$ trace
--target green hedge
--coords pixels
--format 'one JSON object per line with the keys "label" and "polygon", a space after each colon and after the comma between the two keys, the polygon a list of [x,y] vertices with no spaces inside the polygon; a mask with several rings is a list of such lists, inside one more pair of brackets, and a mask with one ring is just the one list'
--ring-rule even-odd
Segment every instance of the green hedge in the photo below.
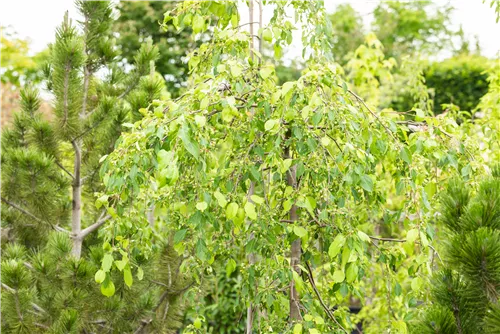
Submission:
{"label": "green hedge", "polygon": [[[462,55],[443,60],[445,61],[431,63],[424,69],[424,73],[427,87],[433,89],[434,113],[438,114],[442,112],[442,104],[447,104],[452,103],[460,107],[461,110],[468,111],[472,111],[478,104],[481,97],[486,94],[488,88],[487,75],[485,72],[489,66],[490,60],[484,57],[471,55]],[[406,96],[397,100],[391,102],[391,107],[397,110],[402,111],[410,110],[413,104],[413,102],[410,96]]]}

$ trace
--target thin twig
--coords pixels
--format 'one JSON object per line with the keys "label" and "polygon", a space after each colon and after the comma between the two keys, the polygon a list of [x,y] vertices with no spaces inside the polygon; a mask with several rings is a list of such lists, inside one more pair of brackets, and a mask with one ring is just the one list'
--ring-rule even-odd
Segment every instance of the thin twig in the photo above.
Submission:
{"label": "thin twig", "polygon": [[388,238],[379,237],[369,236],[371,239],[380,241],[393,242],[406,242],[406,239],[402,239]]}
{"label": "thin twig", "polygon": [[55,164],[59,167],[65,172],[73,179],[74,177],[72,173],[67,170],[64,166],[57,161],[55,161]]}
{"label": "thin twig", "polygon": [[308,261],[305,261],[305,264],[308,271],[309,280],[312,287],[315,293],[323,308],[329,317],[346,333],[348,333],[348,331],[339,323],[335,317],[331,312],[330,308],[326,305],[321,296],[316,286],[313,274],[310,266]]}
{"label": "thin twig", "polygon": [[1,197],[1,201],[19,211],[33,219],[38,222],[43,223],[50,225],[50,227],[57,231],[65,232],[69,232],[68,231],[58,226],[56,226],[49,222],[41,219],[36,216],[25,209],[16,204],[12,202],[11,202],[3,197]]}

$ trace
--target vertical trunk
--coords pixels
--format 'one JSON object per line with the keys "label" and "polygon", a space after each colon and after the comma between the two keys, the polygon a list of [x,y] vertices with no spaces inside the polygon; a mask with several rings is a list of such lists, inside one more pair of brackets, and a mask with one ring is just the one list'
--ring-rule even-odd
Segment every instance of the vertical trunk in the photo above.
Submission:
{"label": "vertical trunk", "polygon": [[[290,285],[290,320],[291,322],[302,319],[299,306],[300,300],[298,293],[295,286],[294,280],[292,278]],[[290,252],[290,258],[291,268],[300,274],[301,270],[300,270],[299,266],[301,255],[301,240],[302,239],[298,238],[292,242]],[[287,174],[287,184],[293,188],[293,189],[297,189],[296,170],[296,166],[292,166],[289,170]],[[295,204],[290,208],[289,215],[289,219],[292,224],[298,220],[297,209]],[[289,159],[293,158],[292,155],[291,149],[292,148],[288,147],[284,157],[285,159],[289,158]],[[289,129],[287,136],[289,138],[291,134]]]}
{"label": "vertical trunk", "polygon": [[253,17],[254,7],[253,0],[249,0],[249,12],[250,40],[250,55],[253,60],[254,51],[253,53],[254,45],[254,33],[253,24],[254,20]]}
{"label": "vertical trunk", "polygon": [[75,154],[74,167],[74,178],[72,186],[72,230],[71,234],[73,241],[73,246],[72,253],[78,260],[81,255],[82,242],[83,240],[81,234],[81,174],[81,140],[79,139],[72,142]]}
{"label": "vertical trunk", "polygon": [[[245,333],[247,334],[251,334],[252,333],[253,321],[254,320],[253,307],[252,303],[249,303],[248,307],[247,308],[246,329]],[[252,203],[253,202],[250,198],[254,193],[255,186],[253,182],[251,182],[250,185],[249,191],[247,196],[247,200]],[[249,263],[250,267],[252,267],[255,263],[255,254],[251,253],[247,256]],[[249,237],[249,241],[250,240],[254,239],[254,233],[252,232]]]}
{"label": "vertical trunk", "polygon": [[[254,7],[253,0],[249,0],[249,13],[250,37],[251,35],[250,42],[250,55],[253,60],[253,54],[254,54],[253,50],[254,46],[253,27],[253,15]],[[253,321],[254,316],[252,307],[253,307],[252,303],[249,303],[247,310],[246,326],[245,333],[250,334],[252,333]],[[253,266],[255,262],[255,254],[248,254],[249,266]],[[254,184],[255,183],[251,182],[249,192],[247,198],[251,203],[250,197],[254,192]],[[254,234],[253,233],[249,236],[250,240],[254,238]],[[252,112],[253,114],[253,109]]]}
{"label": "vertical trunk", "polygon": [[155,220],[155,215],[154,213],[155,209],[155,205],[153,204],[148,208],[147,213],[147,219],[149,224],[151,228],[154,228]]}

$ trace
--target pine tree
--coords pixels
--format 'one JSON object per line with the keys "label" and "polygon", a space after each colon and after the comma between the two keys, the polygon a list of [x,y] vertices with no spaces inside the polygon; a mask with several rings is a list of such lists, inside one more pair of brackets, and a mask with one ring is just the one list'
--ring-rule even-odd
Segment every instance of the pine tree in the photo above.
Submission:
{"label": "pine tree", "polygon": [[[3,181],[2,202],[11,208],[5,207],[6,221],[20,239],[28,238],[33,229],[25,230],[34,219],[61,231],[71,214],[71,237],[73,241],[73,254],[79,259],[83,239],[106,221],[110,216],[92,209],[93,193],[99,188],[98,171],[100,157],[110,152],[123,129],[122,125],[129,117],[131,108],[147,107],[152,100],[159,97],[163,88],[155,75],[149,75],[151,64],[157,57],[158,51],[151,43],[145,43],[137,55],[135,67],[131,73],[124,73],[117,65],[118,59],[111,30],[112,10],[108,2],[84,1],[76,3],[85,19],[82,23],[82,35],[66,15],[62,24],[57,30],[55,43],[51,48],[51,59],[47,66],[48,86],[55,97],[53,123],[43,119],[38,110],[40,103],[36,89],[29,87],[24,88],[22,94],[22,112],[16,116],[13,128],[4,131],[2,143]],[[126,101],[132,94],[136,94],[131,102]],[[68,198],[68,186],[72,188]],[[82,198],[83,187],[86,194]],[[37,235],[36,240],[43,240]]]}
{"label": "pine tree", "polygon": [[[169,333],[178,328],[181,320],[182,301],[179,296],[187,285],[172,268],[179,265],[179,261],[172,258],[172,250],[160,244],[154,246],[159,250],[156,257],[147,259],[131,251],[122,257],[124,265],[116,276],[125,276],[126,280],[113,278],[122,283],[99,288],[95,274],[102,265],[104,257],[102,242],[96,231],[112,218],[113,212],[99,211],[96,207],[94,193],[102,188],[99,176],[99,159],[113,150],[116,140],[127,127],[127,122],[141,117],[141,113],[165,92],[164,81],[155,73],[154,62],[159,54],[151,42],[144,42],[135,57],[135,65],[126,73],[118,65],[119,59],[112,32],[113,11],[110,3],[105,1],[77,1],[77,6],[84,18],[79,30],[66,15],[62,24],[57,30],[55,43],[50,48],[51,56],[44,68],[47,79],[47,88],[53,95],[54,111],[50,121],[45,119],[39,111],[40,102],[38,90],[28,85],[22,89],[21,111],[16,114],[13,126],[2,133],[2,236],[7,240],[3,243],[2,272],[2,331],[6,333],[90,333],[143,332],[150,323],[160,331]],[[136,272],[136,283],[130,288],[133,278],[130,268],[132,264],[141,270]]]}
{"label": "pine tree", "polygon": [[445,251],[445,267],[435,275],[431,282],[432,289],[431,296],[432,305],[427,308],[420,319],[416,323],[413,329],[414,333],[497,333],[500,329],[500,306],[498,302],[500,295],[500,166],[493,168],[492,176],[481,182],[476,193],[472,194],[470,187],[460,180],[451,180],[441,198],[441,222],[447,232]]}

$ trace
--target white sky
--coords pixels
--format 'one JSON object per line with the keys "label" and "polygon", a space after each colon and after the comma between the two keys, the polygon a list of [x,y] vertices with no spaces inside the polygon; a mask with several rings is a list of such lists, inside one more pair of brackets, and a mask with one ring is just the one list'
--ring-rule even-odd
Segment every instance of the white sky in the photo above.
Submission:
{"label": "white sky", "polygon": [[[47,44],[54,40],[55,29],[63,19],[64,12],[68,10],[70,17],[77,21],[80,17],[76,11],[73,0],[0,0],[0,26],[11,26],[23,38],[29,38],[31,42],[31,48],[34,53],[43,50]],[[481,0],[435,0],[436,5],[451,2],[456,9],[452,16],[453,28],[458,28],[461,23],[465,32],[472,42],[470,46],[474,46],[473,37],[478,35],[483,54],[489,57],[495,57],[500,50],[500,22],[496,25],[494,9],[489,8],[489,0],[485,3]],[[332,11],[337,4],[348,2],[362,15],[366,22],[370,22],[370,14],[379,2],[375,0],[324,0],[328,11]],[[300,54],[300,47],[295,50],[291,50],[292,53]],[[265,12],[264,17],[269,17],[273,14]],[[247,19],[243,13],[243,20]]]}

